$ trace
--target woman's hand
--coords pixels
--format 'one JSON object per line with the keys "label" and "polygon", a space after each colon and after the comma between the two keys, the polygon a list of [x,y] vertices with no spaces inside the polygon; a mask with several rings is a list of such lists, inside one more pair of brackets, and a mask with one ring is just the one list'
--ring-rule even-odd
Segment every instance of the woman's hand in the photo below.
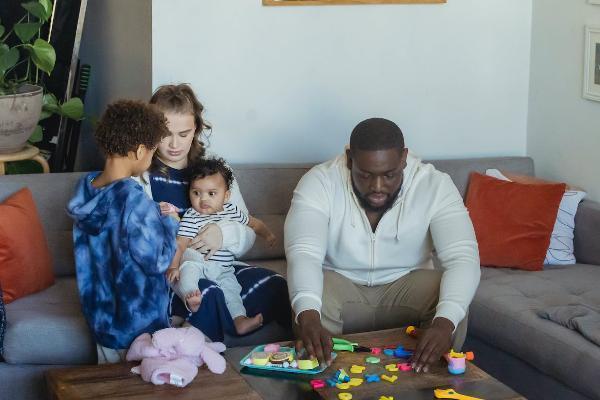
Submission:
{"label": "woman's hand", "polygon": [[205,226],[192,241],[189,247],[201,252],[208,252],[205,256],[205,260],[210,259],[216,252],[222,248],[223,241],[223,237],[221,229],[217,224],[212,223]]}

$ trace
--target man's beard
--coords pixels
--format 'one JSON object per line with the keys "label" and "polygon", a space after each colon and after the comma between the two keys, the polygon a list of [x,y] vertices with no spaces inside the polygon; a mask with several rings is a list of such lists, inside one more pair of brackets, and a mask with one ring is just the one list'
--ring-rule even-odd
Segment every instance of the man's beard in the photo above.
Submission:
{"label": "man's beard", "polygon": [[360,193],[355,184],[353,179],[351,179],[353,190],[358,199],[361,206],[368,212],[384,212],[391,208],[397,197],[402,187],[402,183],[399,187],[393,194],[389,196],[385,203],[381,206],[377,207],[372,206],[368,201],[367,197],[370,193],[364,196]]}

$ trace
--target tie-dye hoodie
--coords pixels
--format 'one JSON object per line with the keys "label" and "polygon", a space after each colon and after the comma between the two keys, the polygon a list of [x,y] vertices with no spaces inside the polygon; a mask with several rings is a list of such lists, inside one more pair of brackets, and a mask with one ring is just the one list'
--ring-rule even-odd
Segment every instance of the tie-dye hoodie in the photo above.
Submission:
{"label": "tie-dye hoodie", "polygon": [[83,312],[98,344],[113,349],[126,349],[136,337],[145,332],[152,333],[157,330],[168,327],[168,287],[164,273],[168,267],[175,252],[177,223],[172,217],[161,216],[158,205],[147,197],[140,185],[130,178],[119,180],[99,189],[92,187],[91,182],[100,173],[94,172],[83,177],[77,186],[75,195],[68,204],[67,211],[75,221],[73,230],[75,259],[78,285]]}

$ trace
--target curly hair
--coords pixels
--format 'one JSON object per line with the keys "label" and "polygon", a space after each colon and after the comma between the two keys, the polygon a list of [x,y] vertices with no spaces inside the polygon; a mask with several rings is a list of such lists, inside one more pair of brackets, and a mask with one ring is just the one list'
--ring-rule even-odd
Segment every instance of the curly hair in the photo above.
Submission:
{"label": "curly hair", "polygon": [[96,140],[100,148],[106,156],[127,156],[128,152],[137,150],[140,145],[144,145],[148,149],[156,148],[160,141],[170,133],[166,124],[166,119],[161,111],[155,107],[140,101],[126,100],[118,100],[108,106],[97,126],[95,133]]}
{"label": "curly hair", "polygon": [[198,160],[189,167],[189,175],[190,187],[192,182],[198,179],[202,179],[208,176],[211,176],[218,173],[224,178],[226,184],[227,190],[230,190],[234,180],[233,173],[231,169],[227,165],[224,159],[220,158],[207,158]]}
{"label": "curly hair", "polygon": [[[181,114],[190,114],[194,116],[195,127],[194,138],[192,145],[188,154],[188,165],[198,161],[205,155],[205,145],[200,139],[200,135],[205,131],[211,131],[212,127],[203,117],[204,107],[195,94],[192,88],[187,84],[179,84],[177,85],[164,85],[159,87],[152,96],[149,102],[155,105],[164,112],[171,112]],[[158,155],[155,154],[150,170],[159,172],[166,176],[166,168],[161,171],[160,164],[157,160]]]}

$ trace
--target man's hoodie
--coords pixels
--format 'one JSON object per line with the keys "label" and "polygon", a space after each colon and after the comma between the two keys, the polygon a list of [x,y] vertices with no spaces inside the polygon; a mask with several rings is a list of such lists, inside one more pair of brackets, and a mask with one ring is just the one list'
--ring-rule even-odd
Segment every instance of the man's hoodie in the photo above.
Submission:
{"label": "man's hoodie", "polygon": [[332,160],[316,166],[304,175],[295,189],[284,232],[286,256],[288,264],[288,285],[293,309],[296,315],[305,310],[313,309],[321,312],[324,269],[339,273],[358,285],[373,286],[388,284],[416,269],[433,267],[432,252],[435,249],[443,271],[436,317],[445,317],[457,325],[464,317],[478,285],[480,276],[478,248],[472,223],[458,191],[449,176],[409,153],[401,189],[391,208],[383,215],[374,232],[352,188],[351,176],[345,153]]}
{"label": "man's hoodie", "polygon": [[177,222],[169,216],[161,216],[159,208],[133,179],[128,178],[116,181],[100,189],[94,188],[91,183],[100,173],[94,172],[83,177],[77,186],[75,195],[68,204],[67,211],[74,220],[73,237],[78,286],[83,312],[98,344],[113,349],[126,349],[136,337],[145,332],[151,333],[157,330],[168,327],[168,285],[164,274],[175,254]]}

